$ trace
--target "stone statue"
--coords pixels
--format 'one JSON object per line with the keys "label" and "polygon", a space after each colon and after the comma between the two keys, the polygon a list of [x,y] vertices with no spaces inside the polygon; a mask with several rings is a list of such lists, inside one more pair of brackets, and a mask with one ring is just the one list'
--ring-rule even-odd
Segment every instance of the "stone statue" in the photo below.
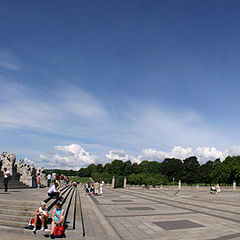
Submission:
{"label": "stone statue", "polygon": [[23,168],[23,175],[26,176],[31,176],[32,175],[31,172],[31,168],[29,164],[27,165]]}
{"label": "stone statue", "polygon": [[36,174],[36,170],[33,162],[30,167],[31,169],[31,175],[35,175]]}
{"label": "stone statue", "polygon": [[42,167],[38,167],[37,170],[37,174],[40,174],[41,179],[43,177],[45,177],[45,173],[44,175],[43,172],[44,168]]}
{"label": "stone statue", "polygon": [[7,168],[9,170],[10,174],[11,175],[12,175],[14,171],[14,167],[16,159],[16,157],[14,153],[10,153],[4,152],[1,154],[1,158],[0,158],[2,161],[2,169]]}
{"label": "stone statue", "polygon": [[41,179],[41,183],[46,185],[45,180],[45,174],[43,174],[43,167],[38,167],[36,170],[36,168],[32,162],[33,161],[29,161],[32,163],[28,163],[27,159],[19,159],[17,163],[18,164],[15,164],[16,160],[16,157],[14,153],[10,153],[4,152],[0,155],[0,160],[2,163],[2,169],[7,167],[8,171],[9,169],[10,175],[19,177],[19,173],[20,175],[20,181],[31,187],[35,187],[36,183],[36,174],[40,174]]}

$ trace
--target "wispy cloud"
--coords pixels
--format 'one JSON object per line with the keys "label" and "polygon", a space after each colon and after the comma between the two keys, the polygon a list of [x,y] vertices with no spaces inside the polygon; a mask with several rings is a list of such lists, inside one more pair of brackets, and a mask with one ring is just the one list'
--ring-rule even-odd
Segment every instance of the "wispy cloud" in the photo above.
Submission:
{"label": "wispy cloud", "polygon": [[0,49],[0,68],[10,71],[17,71],[21,69],[20,64],[18,62],[17,58],[10,50],[4,49]]}
{"label": "wispy cloud", "polygon": [[[225,149],[227,148],[226,143],[228,139],[220,129],[207,123],[202,116],[193,110],[165,108],[159,105],[128,101],[126,102],[125,107],[116,112],[112,113],[102,101],[85,90],[75,86],[64,85],[60,87],[50,88],[45,91],[32,88],[9,80],[0,76],[1,91],[0,100],[0,130],[8,131],[9,129],[22,131],[22,135],[27,130],[34,131],[34,138],[37,138],[38,132],[41,136],[52,134],[59,145],[65,146],[70,146],[70,139],[66,145],[66,137],[78,138],[77,142],[89,147],[93,156],[100,154],[95,158],[89,158],[93,161],[102,162],[116,158],[124,160],[130,160],[138,162],[144,159],[155,160],[160,161],[166,157],[175,157],[183,159],[187,156],[193,155],[197,155],[201,160],[217,158],[218,157],[223,158],[231,150],[225,151],[216,150],[217,147],[225,144]],[[54,155],[55,163],[49,162],[53,166],[59,165],[69,167],[70,163],[58,153]],[[48,164],[50,156],[42,151],[41,159],[44,164]],[[75,166],[84,164],[86,163],[74,161],[79,158],[75,156],[70,162]],[[46,151],[54,145],[49,146],[48,140],[46,137],[45,145]],[[238,152],[238,147],[233,147],[231,152]],[[200,146],[215,146],[210,148]],[[62,150],[56,148],[54,152]],[[84,154],[84,151],[80,151],[81,145],[78,150]],[[25,156],[32,155],[31,152]],[[32,151],[36,152],[37,148]],[[178,146],[170,150],[174,146]]]}
{"label": "wispy cloud", "polygon": [[70,87],[62,89],[58,88],[49,90],[49,92],[44,94],[35,89],[30,88],[18,83],[4,81],[0,77],[0,83],[2,83],[2,93],[0,96],[0,105],[1,109],[0,118],[1,128],[7,127],[16,128],[25,128],[37,130],[42,132],[46,132],[58,134],[62,134],[65,128],[64,134],[69,135],[74,135],[79,134],[75,131],[83,130],[84,128],[91,129],[95,123],[102,122],[107,117],[107,113],[103,106],[93,97],[82,89],[74,87]]}

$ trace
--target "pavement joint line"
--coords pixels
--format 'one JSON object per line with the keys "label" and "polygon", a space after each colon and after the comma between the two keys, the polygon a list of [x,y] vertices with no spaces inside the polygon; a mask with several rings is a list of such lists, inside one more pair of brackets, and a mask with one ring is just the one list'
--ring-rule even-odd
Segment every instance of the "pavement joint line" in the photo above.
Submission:
{"label": "pavement joint line", "polygon": [[[205,213],[207,212],[192,209],[185,207],[181,207],[168,203],[162,202],[159,200],[151,199],[151,197],[144,195],[146,196],[142,196],[141,194],[141,198],[149,199],[150,200],[155,202],[159,202],[164,204],[170,206],[177,208],[184,209],[184,210],[193,211],[193,212],[202,214],[218,218],[234,222],[239,223],[240,223],[240,220],[235,219],[227,217],[216,215],[218,214]],[[139,194],[133,193],[128,193],[130,192],[126,193],[122,192],[123,194],[135,196],[139,196]],[[181,203],[184,204],[186,203]],[[121,192],[120,190],[119,192]],[[167,200],[166,198],[165,200]]]}
{"label": "pavement joint line", "polygon": [[[166,200],[177,203],[182,204],[186,204],[196,207],[198,207],[211,210],[218,211],[222,212],[229,213],[237,215],[238,215],[240,214],[232,211],[228,211],[220,209],[210,207],[204,206],[200,206],[195,204],[189,203],[184,203],[180,201],[170,199],[166,199],[162,198],[165,200]],[[144,195],[149,197],[149,195],[144,194]]]}
{"label": "pavement joint line", "polygon": [[122,240],[122,238],[119,234],[118,232],[111,223],[105,216],[104,214],[98,206],[99,205],[96,205],[93,199],[95,198],[91,196],[88,196],[90,200],[96,207],[94,208],[93,209],[100,222],[104,227],[104,229],[109,235],[109,237],[115,237],[111,239],[118,239]]}
{"label": "pavement joint line", "polygon": [[107,216],[105,215],[106,217],[111,218],[116,218],[114,217],[118,218],[131,217],[143,217],[147,216],[145,217],[150,216],[164,216],[175,215],[179,215],[192,214],[196,214],[193,212],[184,212],[182,213],[174,213],[158,214],[148,214],[132,215],[127,215],[119,216],[121,215],[115,216]]}
{"label": "pavement joint line", "polygon": [[240,237],[240,233],[235,233],[233,234],[225,235],[220,237],[209,239],[206,240],[223,240],[232,239],[238,237]]}
{"label": "pavement joint line", "polygon": [[[223,202],[217,201],[213,201],[202,199],[204,198],[197,199],[193,197],[191,197],[191,200],[201,202],[203,201],[211,203],[218,203],[224,205],[236,207],[240,208],[240,206],[238,205],[230,204]],[[153,193],[157,193],[159,196],[160,194],[159,193],[162,193],[155,190],[148,190],[151,191]]]}

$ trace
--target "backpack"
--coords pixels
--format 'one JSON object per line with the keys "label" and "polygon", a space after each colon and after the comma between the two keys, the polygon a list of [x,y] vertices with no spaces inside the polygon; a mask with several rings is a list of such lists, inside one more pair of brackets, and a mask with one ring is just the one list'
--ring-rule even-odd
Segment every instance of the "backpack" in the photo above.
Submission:
{"label": "backpack", "polygon": [[[27,226],[26,225],[26,229],[28,229],[32,230],[34,228],[34,224],[35,220],[34,218],[31,218]],[[41,222],[38,221],[37,224],[37,229],[40,229],[41,227]]]}
{"label": "backpack", "polygon": [[54,234],[53,234],[55,238],[61,238],[65,237],[64,228],[63,226],[57,225],[54,230]]}

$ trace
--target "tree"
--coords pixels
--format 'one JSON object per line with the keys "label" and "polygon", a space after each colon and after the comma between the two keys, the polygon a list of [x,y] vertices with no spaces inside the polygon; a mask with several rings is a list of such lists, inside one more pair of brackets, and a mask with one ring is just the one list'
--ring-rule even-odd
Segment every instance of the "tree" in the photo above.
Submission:
{"label": "tree", "polygon": [[132,165],[130,160],[129,160],[125,162],[124,165],[124,176],[126,176],[132,173]]}
{"label": "tree", "polygon": [[166,158],[162,163],[160,169],[160,170],[162,174],[167,176],[168,180],[168,181],[172,181],[173,177],[174,178],[177,180],[181,180],[183,175],[183,165],[181,160],[180,159],[170,158]]}
{"label": "tree", "polygon": [[197,157],[193,156],[192,157],[186,158],[183,162],[183,176],[182,180],[187,183],[190,184],[199,182],[199,167],[200,165],[197,159]]}
{"label": "tree", "polygon": [[141,162],[138,167],[140,173],[160,173],[160,163],[159,163],[155,161],[149,161],[145,160]]}
{"label": "tree", "polygon": [[104,169],[102,165],[103,164],[97,164],[95,170],[97,173],[102,173]]}
{"label": "tree", "polygon": [[104,172],[106,172],[110,174],[112,173],[112,164],[110,163],[106,163],[104,167]]}
{"label": "tree", "polygon": [[89,171],[90,177],[92,174],[92,173],[96,171],[96,165],[92,163],[93,164],[90,164],[87,168]]}
{"label": "tree", "polygon": [[131,171],[133,174],[138,174],[139,172],[139,167],[138,163],[133,163],[131,167],[132,168]]}
{"label": "tree", "polygon": [[207,184],[211,184],[213,182],[211,174],[214,168],[214,162],[210,161],[207,162],[199,167],[200,181],[201,182]]}
{"label": "tree", "polygon": [[112,174],[115,175],[121,176],[124,175],[125,165],[123,161],[121,160],[114,160],[112,163]]}

